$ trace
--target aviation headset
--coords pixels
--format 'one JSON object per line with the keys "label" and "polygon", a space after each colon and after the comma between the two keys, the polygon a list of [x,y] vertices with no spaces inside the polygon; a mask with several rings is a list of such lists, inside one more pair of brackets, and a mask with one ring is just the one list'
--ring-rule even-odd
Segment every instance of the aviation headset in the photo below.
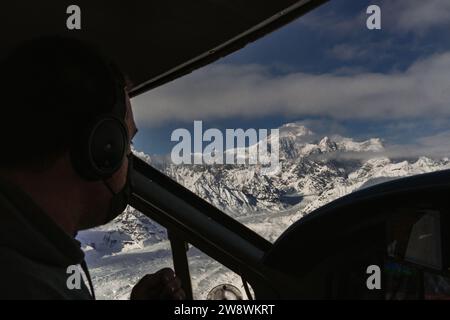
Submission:
{"label": "aviation headset", "polygon": [[84,179],[90,181],[98,181],[107,179],[120,169],[125,159],[129,146],[129,137],[127,128],[125,124],[126,104],[124,86],[119,85],[118,81],[114,81],[115,85],[115,101],[113,109],[110,113],[105,113],[96,117],[84,127],[76,138],[70,149],[70,155],[72,164],[76,172]]}

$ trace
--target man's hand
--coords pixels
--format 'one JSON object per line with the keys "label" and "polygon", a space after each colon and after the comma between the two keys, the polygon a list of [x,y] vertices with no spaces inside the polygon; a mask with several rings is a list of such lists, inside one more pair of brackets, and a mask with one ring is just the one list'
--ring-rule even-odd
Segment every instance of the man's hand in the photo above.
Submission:
{"label": "man's hand", "polygon": [[181,300],[185,299],[185,293],[181,286],[181,281],[175,275],[173,270],[169,268],[164,268],[153,274],[148,274],[141,279],[134,287],[131,293],[130,300]]}

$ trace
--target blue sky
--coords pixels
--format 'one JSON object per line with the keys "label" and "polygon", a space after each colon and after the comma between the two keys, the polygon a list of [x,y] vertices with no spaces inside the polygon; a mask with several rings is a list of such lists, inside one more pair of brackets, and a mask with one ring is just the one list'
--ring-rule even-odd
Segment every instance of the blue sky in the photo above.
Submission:
{"label": "blue sky", "polygon": [[[136,98],[132,102],[140,132],[134,141],[136,147],[150,154],[169,153],[174,144],[170,139],[171,132],[178,128],[193,129],[193,120],[202,120],[206,128],[275,128],[287,122],[303,121],[314,131],[325,134],[336,133],[356,138],[381,137],[387,144],[412,146],[427,155],[443,156],[439,150],[450,147],[450,129],[448,123],[450,116],[450,37],[448,33],[450,22],[450,0],[394,0],[376,1],[332,0],[317,10],[214,64]],[[378,4],[382,11],[382,30],[368,30],[366,26],[366,9],[371,4]]]}

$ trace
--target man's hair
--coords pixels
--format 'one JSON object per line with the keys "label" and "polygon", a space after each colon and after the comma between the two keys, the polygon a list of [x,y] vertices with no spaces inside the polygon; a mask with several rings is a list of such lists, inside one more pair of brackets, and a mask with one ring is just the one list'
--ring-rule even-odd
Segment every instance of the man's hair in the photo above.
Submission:
{"label": "man's hair", "polygon": [[68,150],[80,134],[82,128],[100,114],[111,112],[118,96],[117,89],[125,87],[124,78],[116,65],[104,57],[90,45],[75,39],[52,36],[29,41],[14,50],[7,58],[0,62],[0,149],[0,167],[7,168],[40,167],[51,162]]}

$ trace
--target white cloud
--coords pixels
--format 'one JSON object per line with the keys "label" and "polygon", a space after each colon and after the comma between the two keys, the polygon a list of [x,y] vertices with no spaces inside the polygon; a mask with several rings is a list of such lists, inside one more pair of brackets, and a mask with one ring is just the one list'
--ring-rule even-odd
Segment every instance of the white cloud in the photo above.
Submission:
{"label": "white cloud", "polygon": [[428,31],[436,26],[441,28],[450,25],[450,0],[387,0],[382,3],[382,9],[389,23],[390,23],[399,29],[398,31],[409,31],[421,33]]}
{"label": "white cloud", "polygon": [[[362,10],[358,12],[351,12],[352,16],[343,16],[336,11],[332,4],[332,0],[315,11],[313,11],[302,17],[296,22],[299,27],[306,27],[317,33],[323,32],[347,36],[366,29],[366,21],[368,16],[365,10]],[[345,7],[345,2],[340,1]]]}
{"label": "white cloud", "polygon": [[427,155],[431,155],[438,158],[443,157],[450,157],[450,131],[445,131],[439,133],[435,135],[424,137],[419,139],[416,145],[412,148],[411,152],[415,154],[421,153]]}
{"label": "white cloud", "polygon": [[450,52],[432,56],[416,62],[403,72],[381,73],[370,73],[366,72],[345,74],[339,73],[312,74],[302,73],[292,73],[284,75],[272,75],[268,69],[258,65],[213,65],[133,99],[134,109],[140,124],[154,125],[177,120],[185,121],[218,119],[233,117],[247,117],[251,118],[275,114],[290,116],[296,118],[307,116],[324,116],[334,119],[397,119],[450,116]]}
{"label": "white cloud", "polygon": [[450,130],[445,130],[433,135],[424,136],[419,138],[414,141],[398,144],[390,144],[386,145],[385,150],[380,154],[390,158],[417,158],[423,156],[425,156],[436,159],[441,159],[446,157],[450,157]]}
{"label": "white cloud", "polygon": [[339,45],[335,45],[330,51],[330,54],[334,57],[338,59],[346,61],[351,60],[360,59],[358,58],[366,57],[369,53],[366,48],[353,45],[343,44],[337,44]]}
{"label": "white cloud", "polygon": [[[325,32],[347,37],[362,31],[366,31],[366,23],[368,16],[365,10],[369,5],[375,4],[379,5],[381,9],[382,32],[397,33],[411,32],[422,35],[436,28],[444,29],[450,25],[450,0],[378,0],[376,4],[372,1],[365,0],[357,6],[358,10],[349,9],[347,1],[338,2],[333,6],[332,1],[321,8],[299,19],[298,25],[310,28],[316,32]],[[336,10],[337,9],[344,11],[349,15],[339,14]]]}

